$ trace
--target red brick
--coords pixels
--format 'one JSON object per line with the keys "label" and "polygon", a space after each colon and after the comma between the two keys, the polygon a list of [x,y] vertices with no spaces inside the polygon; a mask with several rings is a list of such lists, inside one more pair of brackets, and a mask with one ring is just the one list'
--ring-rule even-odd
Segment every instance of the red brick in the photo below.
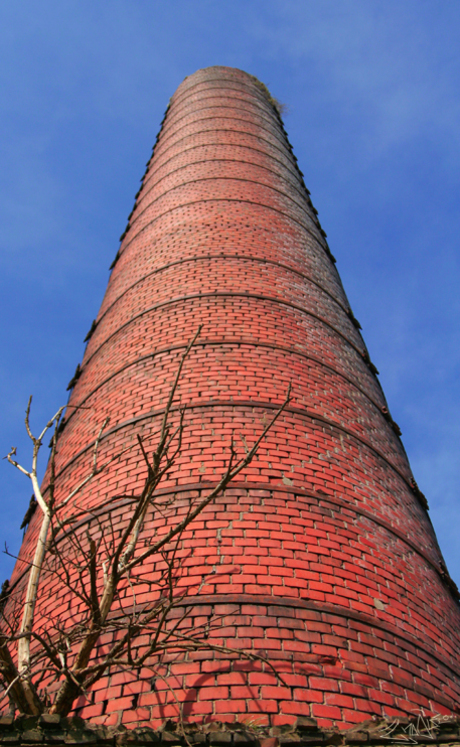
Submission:
{"label": "red brick", "polygon": [[336,681],[312,676],[309,679],[310,688],[318,690],[327,691],[338,692],[339,686]]}
{"label": "red brick", "polygon": [[125,697],[110,701],[107,705],[106,713],[111,713],[115,711],[123,711],[130,708],[132,705],[133,700],[132,697]]}
{"label": "red brick", "polygon": [[322,705],[316,703],[312,705],[312,712],[314,717],[330,719],[337,720],[341,718],[340,709],[334,706]]}
{"label": "red brick", "polygon": [[[217,685],[243,685],[247,682],[248,678],[241,672],[229,672],[231,673],[218,674],[216,678],[217,682]],[[252,685],[253,683],[252,676],[260,676],[259,673],[255,673],[252,675],[250,681]]]}
{"label": "red brick", "polygon": [[137,725],[140,720],[144,722],[150,720],[150,709],[145,709],[139,708],[136,710],[126,710],[123,712],[121,722],[124,724],[132,724]]}
{"label": "red brick", "polygon": [[276,687],[272,686],[263,686],[261,689],[261,694],[262,698],[267,699],[273,699],[282,700],[291,697],[291,692],[290,688],[280,686]]}
{"label": "red brick", "polygon": [[343,695],[335,693],[325,693],[325,702],[327,705],[343,707],[348,708],[353,708],[353,698]]}
{"label": "red brick", "polygon": [[218,700],[214,705],[216,714],[241,713],[245,713],[247,709],[246,706],[246,700],[233,698],[230,700]]}
{"label": "red brick", "polygon": [[207,700],[212,700],[227,699],[229,696],[229,692],[228,687],[201,687],[199,695],[200,701]]}
{"label": "red brick", "polygon": [[369,695],[372,700],[377,703],[381,703],[386,705],[395,706],[395,698],[388,693],[383,692],[378,690],[370,689],[369,691]]}
{"label": "red brick", "polygon": [[347,682],[341,682],[339,686],[342,693],[353,696],[362,697],[367,697],[368,691],[363,687],[359,685]]}
{"label": "red brick", "polygon": [[[277,685],[278,681],[277,677],[273,674],[265,672],[251,672],[249,675],[249,683],[252,685]],[[286,675],[283,675],[283,679],[287,681],[286,679]]]}
{"label": "red brick", "polygon": [[346,724],[354,724],[363,722],[368,720],[370,716],[366,713],[360,712],[354,710],[346,709],[342,709],[342,716]]}
{"label": "red brick", "polygon": [[324,703],[324,693],[323,691],[304,689],[306,688],[296,688],[294,691],[294,700],[305,702],[309,702]]}
{"label": "red brick", "polygon": [[245,686],[246,685],[235,685],[230,688],[231,697],[232,699],[245,698],[253,698],[257,697],[258,692],[258,688]]}
{"label": "red brick", "polygon": [[116,687],[109,687],[98,690],[95,691],[94,699],[96,703],[101,701],[115,699],[121,697],[122,689],[121,685]]}
{"label": "red brick", "polygon": [[84,706],[80,713],[81,718],[93,720],[94,717],[99,716],[103,713],[103,704],[101,703],[99,704]]}

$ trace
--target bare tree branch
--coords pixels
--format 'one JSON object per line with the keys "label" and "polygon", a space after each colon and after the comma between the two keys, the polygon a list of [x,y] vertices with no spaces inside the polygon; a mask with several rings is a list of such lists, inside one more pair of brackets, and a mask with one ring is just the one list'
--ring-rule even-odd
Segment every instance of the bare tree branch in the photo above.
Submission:
{"label": "bare tree branch", "polygon": [[[37,714],[45,711],[67,715],[78,695],[85,695],[104,674],[116,668],[137,670],[166,655],[203,649],[263,662],[275,672],[273,666],[256,653],[233,649],[209,639],[208,633],[221,625],[220,619],[193,627],[188,620],[193,607],[184,604],[189,590],[179,588],[185,572],[182,547],[184,531],[254,458],[261,442],[290,402],[290,385],[283,402],[250,449],[243,433],[244,455],[239,457],[232,439],[226,467],[214,487],[206,489],[203,497],[188,502],[185,512],[175,496],[165,496],[156,490],[181,453],[184,430],[184,410],[180,409],[173,427],[171,420],[173,405],[185,362],[201,331],[200,326],[181,357],[168,397],[159,429],[145,438],[137,434],[137,446],[147,471],[141,494],[121,497],[129,501],[118,509],[129,513],[126,525],[117,524],[116,514],[109,510],[102,519],[101,509],[109,506],[115,498],[108,499],[95,510],[85,508],[83,499],[92,480],[136,445],[131,444],[99,464],[99,448],[109,421],[107,416],[100,428],[93,446],[89,473],[63,497],[55,469],[59,421],[65,408],[61,407],[36,439],[30,427],[31,397],[27,405],[25,423],[27,432],[33,444],[32,466],[29,471],[18,463],[15,448],[5,458],[32,480],[35,496],[42,513],[41,523],[33,560],[29,564],[28,583],[19,627],[4,614],[0,639],[0,679],[19,710],[24,713]],[[78,614],[70,621],[66,618],[36,623],[34,612],[42,572],[55,578],[71,600],[78,600]],[[42,494],[37,478],[37,459],[45,434],[54,424],[47,488]],[[152,539],[143,537],[142,531],[148,510],[165,523]],[[52,702],[37,690],[42,683],[58,683]],[[143,569],[148,558],[153,558],[154,571],[148,576]],[[206,575],[199,583],[198,594],[209,579]],[[153,449],[146,447],[153,437],[157,440]],[[9,596],[7,603],[11,615],[14,605]],[[110,642],[100,645],[102,635]],[[144,602],[146,588],[149,592],[148,601]]]}

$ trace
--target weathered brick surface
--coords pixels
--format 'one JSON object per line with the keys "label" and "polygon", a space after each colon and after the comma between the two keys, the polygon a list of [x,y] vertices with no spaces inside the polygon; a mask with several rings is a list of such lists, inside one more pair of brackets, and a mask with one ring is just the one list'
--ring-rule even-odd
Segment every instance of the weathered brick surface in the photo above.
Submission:
{"label": "weathered brick surface", "polygon": [[[294,726],[271,727],[257,723],[247,724],[219,721],[203,724],[176,724],[172,721],[168,721],[155,730],[147,726],[136,726],[128,729],[123,723],[118,725],[99,725],[75,716],[67,718],[44,715],[40,717],[20,717],[14,720],[11,716],[0,717],[0,744],[17,745],[71,745],[92,744],[107,747],[121,747],[128,744],[135,747],[148,744],[165,745],[172,747],[229,747],[235,745],[253,747],[317,747],[371,744],[375,747],[386,747],[389,741],[400,744],[409,743],[418,747],[428,743],[433,745],[448,744],[452,747],[458,747],[460,734],[459,719],[451,716],[423,717],[417,716],[410,719],[388,719],[374,718],[347,729],[319,727],[317,720],[311,717],[300,717]],[[124,720],[129,724],[132,718],[139,718],[140,708],[136,712],[124,711]],[[349,711],[351,723],[356,724],[354,711]],[[236,707],[237,701],[232,698],[232,705]]]}
{"label": "weathered brick surface", "polygon": [[[440,575],[441,556],[427,513],[411,487],[411,470],[352,314],[324,236],[277,114],[259,84],[242,71],[215,67],[188,77],[175,93],[137,199],[70,402],[85,408],[70,410],[59,442],[58,465],[61,496],[87,475],[96,433],[107,414],[112,420],[100,448],[102,460],[135,443],[135,434],[156,434],[180,357],[200,323],[204,329],[184,368],[178,392],[185,419],[183,451],[161,486],[165,496],[175,497],[168,518],[148,516],[143,536],[166,532],[167,525],[224,472],[232,437],[253,442],[284,398],[290,381],[294,398],[262,444],[256,458],[232,486],[187,529],[178,552],[184,567],[180,583],[193,597],[193,612],[182,624],[192,630],[210,622],[208,634],[214,642],[266,656],[283,677],[282,684],[267,666],[224,653],[197,652],[164,661],[164,679],[115,673],[96,684],[89,703],[82,697],[78,712],[95,723],[155,726],[161,719],[177,716],[180,701],[188,721],[258,718],[260,725],[293,723],[298,716],[313,715],[321,726],[352,724],[373,716],[402,717],[421,711],[448,714],[459,711],[459,608]],[[83,501],[104,520],[110,513],[114,533],[122,533],[130,509],[127,495],[141,486],[145,468],[134,447],[93,482]],[[41,620],[78,618],[78,603],[51,578],[47,578],[38,604]],[[27,532],[20,557],[29,557],[39,529],[35,518]],[[18,592],[27,580],[21,560],[12,579]],[[158,560],[154,558],[143,569],[150,580],[159,576]],[[136,604],[150,601],[148,586],[136,593]],[[84,543],[88,522],[82,520],[75,529]],[[132,604],[132,592],[126,584],[124,602]]]}

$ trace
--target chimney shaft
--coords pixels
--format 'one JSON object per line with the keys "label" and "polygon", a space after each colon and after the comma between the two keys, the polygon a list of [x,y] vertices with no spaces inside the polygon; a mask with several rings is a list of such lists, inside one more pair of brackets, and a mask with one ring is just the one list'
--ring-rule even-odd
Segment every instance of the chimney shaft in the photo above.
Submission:
{"label": "chimney shaft", "polygon": [[[351,311],[326,240],[276,108],[265,86],[237,68],[211,67],[186,78],[174,94],[142,183],[70,400],[66,426],[59,439],[57,468],[62,491],[76,484],[88,472],[95,435],[107,415],[111,420],[100,447],[103,459],[132,444],[138,432],[147,438],[158,426],[181,355],[200,324],[203,330],[185,365],[176,397],[184,409],[185,433],[182,454],[161,485],[182,512],[190,495],[197,499],[224,471],[232,436],[242,451],[241,433],[250,447],[292,386],[293,399],[261,445],[254,461],[184,536],[180,549],[183,560],[182,587],[191,589],[191,625],[210,623],[209,635],[235,649],[243,649],[266,658],[284,677],[281,685],[267,665],[207,650],[169,658],[161,680],[146,670],[133,677],[116,672],[95,685],[91,703],[81,697],[79,714],[99,722],[155,725],[179,712],[172,687],[188,719],[254,720],[261,724],[292,723],[298,716],[313,715],[322,725],[355,723],[375,715],[390,717],[427,713],[459,713],[459,612],[427,512],[355,319]],[[98,477],[84,493],[85,506],[122,525],[127,496],[141,485],[142,459],[131,451]],[[75,613],[49,577],[40,593],[39,612],[43,620]],[[37,511],[25,536],[21,557],[30,557],[38,531]],[[12,582],[24,584],[24,565],[18,564]],[[159,524],[154,516],[146,527],[153,537]]]}

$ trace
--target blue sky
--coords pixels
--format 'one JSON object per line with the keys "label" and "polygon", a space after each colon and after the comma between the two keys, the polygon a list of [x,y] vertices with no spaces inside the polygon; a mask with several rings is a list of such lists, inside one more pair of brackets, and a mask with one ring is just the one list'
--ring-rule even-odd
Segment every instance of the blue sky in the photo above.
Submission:
{"label": "blue sky", "polygon": [[[5,455],[14,444],[25,463],[30,452],[23,430],[23,416],[29,394],[34,394],[33,421],[38,429],[67,399],[65,388],[83,354],[83,339],[99,307],[114,255],[168,100],[184,77],[200,68],[218,64],[239,67],[259,77],[288,109],[285,124],[347,292],[380,377],[394,419],[399,423],[415,477],[430,503],[430,513],[451,574],[460,586],[460,524],[459,479],[460,409],[458,391],[460,361],[459,300],[460,276],[459,232],[460,90],[460,5],[457,0],[193,0],[20,0],[4,0],[0,7],[0,77],[2,112],[0,119],[0,271],[2,316],[0,381],[2,408],[0,452]],[[21,541],[19,527],[31,493],[29,482],[2,460],[2,539],[15,551]],[[11,573],[11,560],[0,554],[0,581]]]}

